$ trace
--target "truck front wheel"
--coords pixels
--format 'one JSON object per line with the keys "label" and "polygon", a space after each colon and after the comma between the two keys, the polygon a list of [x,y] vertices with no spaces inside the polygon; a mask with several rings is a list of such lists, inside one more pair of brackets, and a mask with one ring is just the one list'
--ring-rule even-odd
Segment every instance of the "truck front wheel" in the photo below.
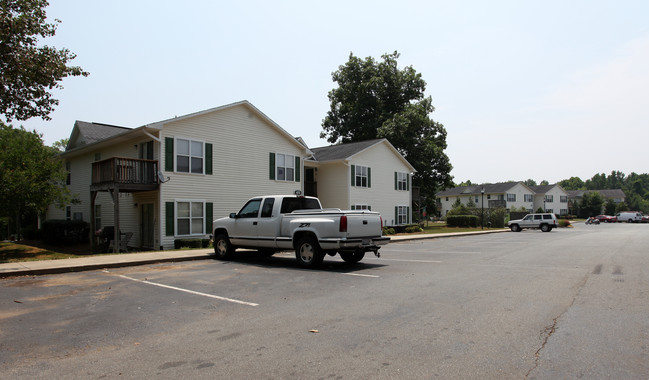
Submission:
{"label": "truck front wheel", "polygon": [[313,268],[317,267],[322,263],[325,254],[319,245],[316,240],[311,237],[302,237],[299,241],[296,247],[296,258],[300,265],[307,268]]}
{"label": "truck front wheel", "polygon": [[218,234],[214,239],[214,243],[215,258],[221,260],[225,260],[230,259],[234,255],[235,249],[230,242],[228,237],[224,234]]}
{"label": "truck front wheel", "polygon": [[357,252],[339,252],[340,255],[343,260],[348,263],[357,263],[362,260],[365,254],[365,252],[361,251]]}

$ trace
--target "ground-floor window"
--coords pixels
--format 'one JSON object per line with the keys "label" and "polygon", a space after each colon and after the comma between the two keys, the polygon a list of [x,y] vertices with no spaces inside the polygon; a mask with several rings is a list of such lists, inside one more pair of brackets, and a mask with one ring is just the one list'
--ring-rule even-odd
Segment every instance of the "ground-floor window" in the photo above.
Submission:
{"label": "ground-floor window", "polygon": [[409,207],[407,206],[397,206],[396,209],[396,214],[395,218],[397,222],[398,225],[407,224],[409,223],[409,219],[408,216],[409,212]]}
{"label": "ground-floor window", "polygon": [[371,210],[371,206],[364,204],[356,204],[351,206],[351,210]]}
{"label": "ground-floor window", "polygon": [[205,223],[204,222],[204,201],[176,201],[176,227],[177,235],[201,235],[205,233],[204,230]]}

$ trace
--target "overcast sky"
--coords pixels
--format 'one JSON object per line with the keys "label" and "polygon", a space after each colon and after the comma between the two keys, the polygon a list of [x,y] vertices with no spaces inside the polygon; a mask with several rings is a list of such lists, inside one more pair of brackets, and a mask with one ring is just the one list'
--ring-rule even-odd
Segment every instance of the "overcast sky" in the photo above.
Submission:
{"label": "overcast sky", "polygon": [[412,66],[424,79],[436,110],[431,117],[445,126],[454,181],[491,182],[531,179],[553,183],[576,175],[584,181],[601,172],[647,173],[649,144],[649,0],[443,1],[227,1],[194,1],[134,0],[89,1],[53,0],[47,10],[48,20],[61,19],[56,36],[46,43],[78,54],[73,63],[90,72],[90,76],[64,79],[64,89],[54,94],[61,101],[50,121],[31,119],[20,124],[43,133],[46,145],[69,136],[75,120],[134,127],[246,99],[290,133],[304,138],[310,147],[329,145],[318,137],[329,106],[327,94],[335,85],[330,75],[348,60],[350,52],[361,58],[399,51],[399,67]]}

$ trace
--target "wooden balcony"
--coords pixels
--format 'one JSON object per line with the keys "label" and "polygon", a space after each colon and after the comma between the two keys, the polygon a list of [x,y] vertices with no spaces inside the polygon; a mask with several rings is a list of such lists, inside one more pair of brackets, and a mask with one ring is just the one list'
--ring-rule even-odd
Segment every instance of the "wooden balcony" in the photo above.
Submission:
{"label": "wooden balcony", "polygon": [[97,161],[92,163],[92,180],[90,188],[91,191],[104,191],[112,189],[117,189],[121,192],[128,192],[149,191],[158,189],[159,185],[158,172],[158,161],[154,160],[137,159],[118,157],[113,157],[108,159]]}

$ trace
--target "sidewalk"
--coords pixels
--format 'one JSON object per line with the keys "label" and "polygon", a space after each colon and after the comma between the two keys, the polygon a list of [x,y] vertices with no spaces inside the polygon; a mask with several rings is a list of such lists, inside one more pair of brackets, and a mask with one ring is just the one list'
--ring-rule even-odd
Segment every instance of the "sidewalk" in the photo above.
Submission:
{"label": "sidewalk", "polygon": [[[208,259],[212,258],[213,249],[155,251],[139,253],[104,255],[55,260],[30,261],[0,264],[0,278],[14,276],[28,276],[94,270],[159,263]],[[408,235],[390,236],[392,243],[407,241],[454,237],[510,231],[508,229],[483,231],[455,233]]]}

